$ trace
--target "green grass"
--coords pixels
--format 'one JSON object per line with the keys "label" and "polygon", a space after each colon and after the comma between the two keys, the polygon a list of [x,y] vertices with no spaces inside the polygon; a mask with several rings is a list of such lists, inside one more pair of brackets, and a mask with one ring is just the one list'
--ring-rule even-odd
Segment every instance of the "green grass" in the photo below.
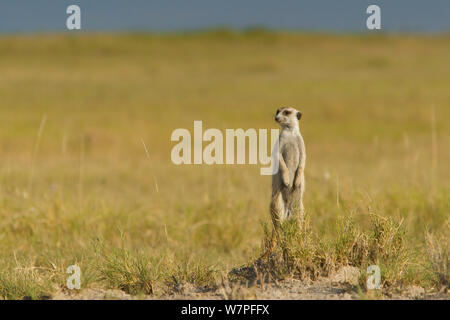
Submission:
{"label": "green grass", "polygon": [[[363,270],[367,263],[379,262],[385,287],[416,283],[430,290],[448,286],[448,245],[450,201],[450,129],[447,122],[450,117],[450,40],[449,36],[375,35],[330,35],[277,33],[254,31],[240,33],[225,30],[181,35],[106,34],[1,36],[0,48],[0,296],[9,299],[42,298],[65,286],[67,266],[77,263],[82,271],[82,287],[115,287],[134,294],[165,294],[183,281],[211,287],[234,267],[248,264],[261,254],[265,235],[263,225],[269,223],[270,177],[259,175],[259,166],[175,166],[170,159],[170,133],[177,128],[193,129],[193,120],[202,120],[205,128],[275,128],[274,112],[280,105],[293,105],[302,111],[301,129],[307,150],[305,207],[310,221],[309,237],[287,245],[296,271],[313,270],[323,272],[339,265],[355,264]],[[148,159],[141,140],[150,152]]]}

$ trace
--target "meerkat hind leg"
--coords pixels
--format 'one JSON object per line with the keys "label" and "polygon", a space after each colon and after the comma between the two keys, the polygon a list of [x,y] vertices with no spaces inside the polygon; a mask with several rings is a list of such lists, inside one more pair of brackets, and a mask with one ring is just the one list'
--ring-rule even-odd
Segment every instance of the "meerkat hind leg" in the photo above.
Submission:
{"label": "meerkat hind leg", "polygon": [[275,247],[277,241],[279,241],[279,231],[281,226],[281,222],[284,217],[286,208],[285,207],[282,194],[281,192],[277,192],[273,197],[270,205],[270,209],[273,226],[272,234],[269,245],[266,252],[260,257],[263,258],[272,252]]}

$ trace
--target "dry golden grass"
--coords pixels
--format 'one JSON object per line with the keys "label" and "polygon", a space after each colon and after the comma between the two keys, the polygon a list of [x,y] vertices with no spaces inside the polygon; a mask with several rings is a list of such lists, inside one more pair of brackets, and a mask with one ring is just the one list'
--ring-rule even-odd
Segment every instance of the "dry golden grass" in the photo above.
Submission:
{"label": "dry golden grass", "polygon": [[[450,40],[449,36],[366,35],[342,36],[282,33],[218,31],[184,35],[106,34],[3,36],[0,41],[0,296],[10,299],[27,297],[40,298],[65,285],[67,266],[77,263],[82,269],[82,288],[97,286],[119,288],[132,293],[165,293],[184,281],[210,287],[234,267],[247,264],[260,254],[264,236],[263,224],[269,222],[270,177],[259,175],[259,166],[175,166],[170,159],[170,133],[177,128],[193,129],[193,120],[203,120],[204,128],[275,128],[273,113],[280,105],[293,105],[303,112],[301,127],[307,149],[305,205],[310,221],[311,240],[302,247],[292,244],[291,261],[302,272],[309,262],[313,270],[354,263],[363,270],[367,263],[380,262],[385,284],[416,283],[430,290],[448,286],[448,250],[450,199],[450,129],[448,123],[450,116]],[[399,235],[393,228],[403,219],[401,237],[395,241],[386,237]],[[353,233],[345,229],[347,215],[352,215]],[[366,244],[358,254],[354,246],[356,240]],[[425,230],[442,241],[425,240]],[[371,224],[374,213],[383,224]]]}

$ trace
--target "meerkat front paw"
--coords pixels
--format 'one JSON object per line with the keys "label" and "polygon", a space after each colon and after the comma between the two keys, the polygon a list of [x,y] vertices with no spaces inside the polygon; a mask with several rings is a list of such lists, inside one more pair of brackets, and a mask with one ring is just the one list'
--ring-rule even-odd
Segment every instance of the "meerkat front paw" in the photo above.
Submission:
{"label": "meerkat front paw", "polygon": [[282,178],[284,187],[289,188],[293,187],[292,186],[292,183],[289,178],[288,176],[283,176]]}

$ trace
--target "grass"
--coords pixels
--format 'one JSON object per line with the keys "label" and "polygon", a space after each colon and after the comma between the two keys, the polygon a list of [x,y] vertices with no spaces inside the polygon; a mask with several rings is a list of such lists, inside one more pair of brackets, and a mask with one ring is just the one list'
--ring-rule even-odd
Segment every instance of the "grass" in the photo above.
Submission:
{"label": "grass", "polygon": [[447,120],[450,116],[450,72],[448,61],[450,46],[449,36],[375,35],[330,35],[257,32],[212,31],[192,34],[100,34],[1,36],[0,41],[0,259],[0,296],[7,299],[42,298],[65,286],[68,266],[76,263],[82,269],[82,288],[96,287],[115,288],[134,294],[169,294],[184,282],[207,287],[216,286],[233,267],[250,264],[262,253],[269,223],[270,177],[259,175],[259,166],[175,166],[170,160],[171,132],[178,127],[193,130],[193,120],[203,120],[203,128],[276,128],[272,115],[280,105],[293,105],[302,111],[301,129],[307,149],[305,208],[310,223],[302,234],[286,224],[281,256],[270,263],[281,276],[318,277],[346,264],[363,270],[374,262],[381,268],[384,290],[414,283],[432,291],[448,287],[448,251],[450,195],[450,130]]}
{"label": "grass", "polygon": [[[253,266],[254,272],[264,274],[269,278],[279,279],[290,277],[315,280],[321,277],[326,277],[330,276],[344,266],[352,266],[360,269],[360,285],[366,290],[366,269],[371,265],[379,266],[382,279],[381,284],[386,292],[393,288],[397,288],[406,283],[411,283],[411,279],[406,279],[405,274],[414,270],[413,266],[409,260],[410,256],[406,247],[405,234],[406,230],[402,227],[402,223],[397,223],[391,218],[385,218],[371,214],[371,228],[366,232],[359,230],[351,217],[342,217],[338,225],[339,233],[335,241],[324,241],[308,227],[302,230],[296,223],[287,222],[282,226],[280,242],[275,251],[261,259],[257,260]],[[266,233],[266,243],[270,242],[271,233]]]}
{"label": "grass", "polygon": [[434,283],[439,286],[448,288],[450,281],[449,262],[448,239],[442,236],[438,239],[430,233],[426,233],[426,246],[428,255],[428,259],[427,261],[429,265],[428,267],[432,278]]}

